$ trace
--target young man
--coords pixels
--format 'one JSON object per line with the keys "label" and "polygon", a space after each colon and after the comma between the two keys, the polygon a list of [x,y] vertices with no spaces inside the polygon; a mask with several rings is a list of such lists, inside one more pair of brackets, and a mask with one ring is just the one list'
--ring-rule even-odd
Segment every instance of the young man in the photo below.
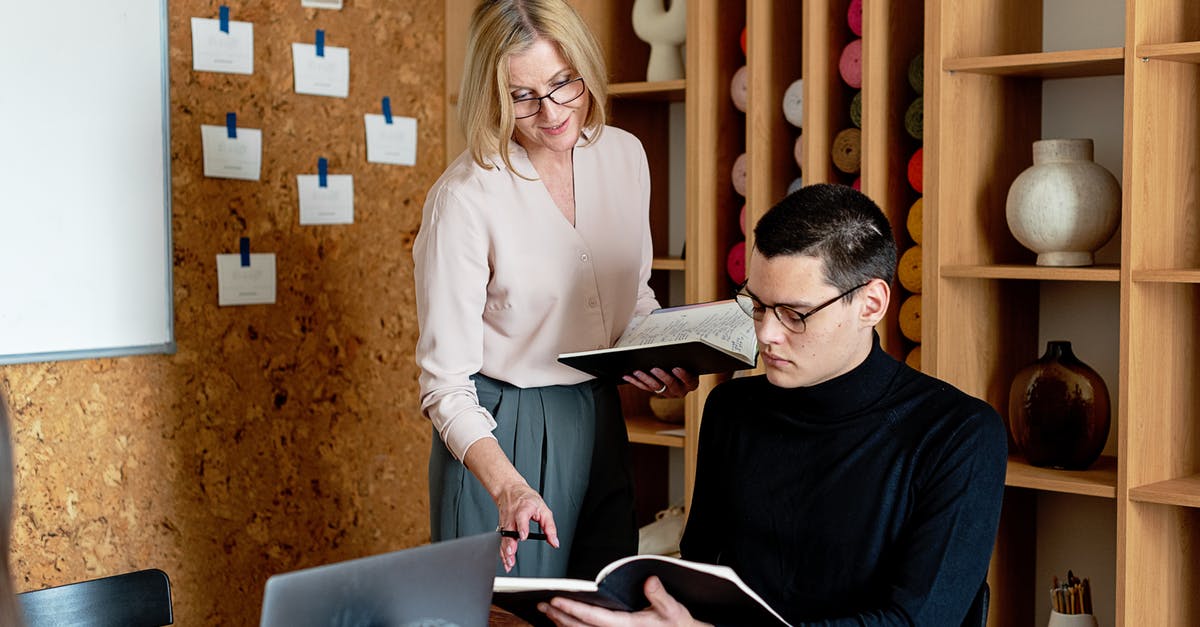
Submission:
{"label": "young man", "polygon": [[[790,623],[832,625],[960,625],[985,577],[999,519],[1007,455],[1005,427],[996,411],[984,402],[898,362],[882,350],[874,329],[888,310],[897,252],[887,218],[868,197],[844,185],[816,185],[800,189],[772,208],[757,225],[747,281],[736,298],[754,319],[765,375],[730,380],[714,389],[707,401],[701,430],[695,492],[680,550],[685,559],[728,565]],[[690,615],[653,577],[644,586],[653,606],[636,614],[619,614],[560,598],[542,609],[560,625],[696,624]]]}

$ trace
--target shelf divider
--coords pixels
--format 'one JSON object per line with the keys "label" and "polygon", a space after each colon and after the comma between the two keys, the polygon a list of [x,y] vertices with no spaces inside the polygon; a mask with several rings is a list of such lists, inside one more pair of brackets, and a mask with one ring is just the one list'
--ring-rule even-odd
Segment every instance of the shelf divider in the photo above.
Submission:
{"label": "shelf divider", "polygon": [[948,58],[943,61],[943,71],[962,72],[1003,76],[1055,79],[1122,75],[1124,71],[1124,47],[1111,47],[1105,48],[974,57]]}
{"label": "shelf divider", "polygon": [[1200,508],[1200,473],[1190,476],[1158,482],[1134,488],[1129,491],[1130,500],[1134,501],[1152,503],[1181,506],[1195,508]]}
{"label": "shelf divider", "polygon": [[1077,471],[1035,467],[1022,458],[1010,455],[1007,468],[1006,486],[1026,488],[1050,492],[1066,493],[1115,499],[1117,482],[1117,461],[1115,457],[1101,456],[1089,470]]}

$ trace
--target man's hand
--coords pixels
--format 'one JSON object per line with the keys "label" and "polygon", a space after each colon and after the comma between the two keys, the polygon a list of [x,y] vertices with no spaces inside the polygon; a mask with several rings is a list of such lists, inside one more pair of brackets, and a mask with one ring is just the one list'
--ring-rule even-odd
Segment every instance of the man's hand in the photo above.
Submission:
{"label": "man's hand", "polygon": [[696,621],[685,607],[677,601],[665,590],[657,577],[650,576],[644,584],[644,592],[651,604],[649,608],[635,613],[619,612],[560,597],[553,598],[549,604],[544,603],[538,604],[538,609],[547,615],[559,627],[602,627],[625,626],[645,627],[656,626],[699,626],[708,624]]}

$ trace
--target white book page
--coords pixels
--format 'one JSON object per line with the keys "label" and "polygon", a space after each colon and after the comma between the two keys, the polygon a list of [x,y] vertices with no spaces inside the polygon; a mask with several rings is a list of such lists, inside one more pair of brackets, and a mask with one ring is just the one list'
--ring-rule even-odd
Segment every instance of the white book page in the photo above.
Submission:
{"label": "white book page", "polygon": [[734,353],[749,356],[754,355],[757,349],[753,322],[733,300],[657,310],[645,318],[640,325],[620,338],[615,347],[626,347],[685,341],[700,340]]}
{"label": "white book page", "polygon": [[598,589],[595,582],[583,580],[563,578],[504,577],[498,576],[494,578],[493,592],[520,592],[532,590],[583,591],[594,591]]}

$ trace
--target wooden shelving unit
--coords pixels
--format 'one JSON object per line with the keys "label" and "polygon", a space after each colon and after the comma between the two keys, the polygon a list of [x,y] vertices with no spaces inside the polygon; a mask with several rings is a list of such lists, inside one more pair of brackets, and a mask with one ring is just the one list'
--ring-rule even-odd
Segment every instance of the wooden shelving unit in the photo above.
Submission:
{"label": "wooden shelving unit", "polygon": [[[862,144],[862,189],[885,209],[903,242],[904,214],[917,196],[904,181],[912,142],[904,135],[905,69],[910,59],[924,50],[924,182],[922,368],[1006,411],[1011,377],[1038,353],[1039,286],[1075,283],[1112,284],[1119,288],[1119,383],[1112,388],[1119,453],[1082,472],[1034,468],[1015,456],[1009,461],[1005,511],[989,576],[992,588],[990,625],[1028,625],[1034,622],[1038,494],[1082,495],[1116,502],[1116,589],[1095,591],[1116,598],[1117,625],[1200,625],[1200,403],[1195,372],[1200,372],[1200,140],[1200,3],[1184,0],[1125,0],[1125,40],[1118,46],[1056,51],[1042,50],[1042,4],[999,0],[873,0],[864,7]],[[803,182],[850,182],[831,165],[833,135],[850,124],[848,105],[853,91],[843,84],[836,68],[842,48],[854,37],[844,25],[849,0],[791,2],[688,0],[687,80],[643,83],[647,48],[636,39],[629,21],[632,1],[575,0],[610,55],[613,123],[641,136],[651,158],[655,190],[665,189],[666,139],[666,106],[682,100],[686,109],[686,259],[674,258],[665,248],[666,200],[656,193],[652,203],[656,278],[683,272],[688,302],[728,297],[724,263],[729,246],[740,238],[738,212],[747,205],[747,232],[800,172],[792,157],[798,130],[786,123],[780,107],[783,91],[797,78],[804,77]],[[1029,162],[1029,146],[1040,137],[1044,80],[1123,76],[1123,206],[1119,264],[1086,268],[1044,268],[1009,234],[1004,214],[1006,189]],[[634,442],[684,449],[686,494],[690,495],[702,403],[719,378],[705,377],[700,389],[688,398],[684,437],[660,436],[672,426],[632,411],[628,423]],[[447,107],[452,106],[465,23],[473,0],[447,1]],[[734,109],[729,96],[729,82],[742,63],[748,65],[750,102],[745,114]],[[731,189],[731,164],[744,150],[749,162],[746,198]],[[897,355],[903,348],[894,313],[879,330],[889,351]],[[745,57],[736,43],[744,26],[749,36]]]}
{"label": "wooden shelving unit", "polygon": [[[1005,510],[989,577],[992,584],[991,625],[1028,625],[1035,622],[1034,566],[1039,522],[1035,496],[1040,493],[1067,493],[1116,500],[1116,589],[1092,592],[1114,597],[1117,625],[1200,625],[1200,401],[1195,374],[1200,366],[1200,161],[1200,110],[1194,101],[1200,82],[1200,4],[1184,0],[1126,0],[1124,42],[1116,47],[1048,52],[1042,51],[1042,2],[926,0],[926,32],[924,369],[1007,411],[1007,384],[1037,349],[1039,283],[1054,282],[1107,282],[1119,285],[1119,382],[1110,385],[1116,412],[1118,456],[1103,458],[1087,472],[1034,468],[1015,456],[1009,462]],[[1119,265],[1078,269],[1040,268],[1008,232],[1004,216],[1005,197],[1011,181],[1029,164],[1029,144],[1041,137],[1042,83],[1045,79],[1123,76],[1123,202]]]}

